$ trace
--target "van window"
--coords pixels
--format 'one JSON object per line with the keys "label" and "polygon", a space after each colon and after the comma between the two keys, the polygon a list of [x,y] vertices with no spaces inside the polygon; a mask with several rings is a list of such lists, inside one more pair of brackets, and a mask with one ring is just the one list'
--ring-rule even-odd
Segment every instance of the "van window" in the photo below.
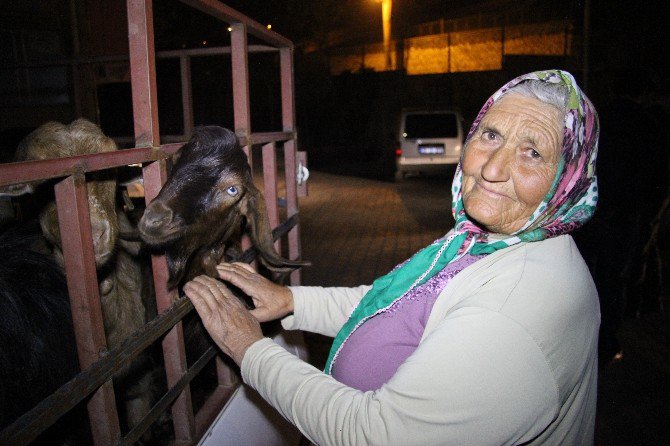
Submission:
{"label": "van window", "polygon": [[405,124],[404,137],[408,139],[427,138],[453,138],[458,137],[458,128],[456,115],[452,113],[432,113],[428,114],[408,114],[405,118]]}

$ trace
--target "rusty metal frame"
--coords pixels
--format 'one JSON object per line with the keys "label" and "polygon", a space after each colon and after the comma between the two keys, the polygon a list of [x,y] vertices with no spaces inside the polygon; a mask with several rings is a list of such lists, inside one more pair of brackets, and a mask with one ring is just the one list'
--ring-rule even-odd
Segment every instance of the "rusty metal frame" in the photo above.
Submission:
{"label": "rusty metal frame", "polygon": [[[141,162],[147,204],[155,197],[166,180],[169,159],[184,143],[160,145],[157,102],[152,0],[127,0],[132,94],[134,120],[135,148],[116,152],[78,156],[66,158],[0,165],[0,185],[55,178],[61,178],[54,187],[58,210],[68,287],[73,309],[73,319],[82,373],[1,433],[0,439],[25,445],[58,418],[53,413],[54,407],[63,411],[90,395],[88,406],[95,445],[127,444],[143,434],[136,429],[125,438],[121,437],[111,378],[122,362],[131,358],[165,332],[162,342],[169,391],[142,424],[142,429],[148,428],[157,410],[171,407],[176,444],[194,444],[204,432],[239,383],[235,374],[218,360],[219,386],[197,414],[193,413],[188,383],[197,370],[196,365],[187,371],[183,334],[180,319],[193,307],[184,299],[178,299],[177,290],[167,289],[167,265],[163,256],[153,256],[152,263],[159,317],[111,352],[107,351],[102,320],[88,209],[85,173]],[[252,145],[263,145],[263,177],[267,208],[277,242],[283,236],[287,237],[289,258],[300,258],[300,246],[296,173],[299,157],[296,138],[293,68],[293,45],[290,41],[216,0],[181,0],[186,4],[229,24],[231,28],[231,49],[235,131],[252,164]],[[251,132],[248,52],[247,34],[254,35],[280,52],[280,63],[282,130],[275,132],[255,133]],[[185,132],[193,128],[190,85],[190,66],[186,57],[181,58],[182,83],[190,87],[182,91]],[[278,144],[283,144],[286,198],[285,220],[281,222],[278,199],[276,151]],[[290,282],[294,285],[300,284],[300,272],[291,274]],[[252,261],[253,249],[245,252],[245,261]],[[208,352],[196,363],[200,366],[213,352]],[[79,398],[75,401],[72,396],[74,387]]]}

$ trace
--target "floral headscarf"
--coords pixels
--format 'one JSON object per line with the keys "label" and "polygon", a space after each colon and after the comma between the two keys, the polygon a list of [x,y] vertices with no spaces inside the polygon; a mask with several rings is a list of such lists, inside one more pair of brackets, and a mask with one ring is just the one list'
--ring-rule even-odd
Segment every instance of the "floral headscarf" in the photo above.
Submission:
{"label": "floral headscarf", "polygon": [[415,254],[412,258],[386,275],[374,281],[372,289],[366,294],[335,338],[325,369],[329,374],[333,362],[344,342],[356,328],[372,316],[383,311],[410,290],[424,283],[447,265],[467,252],[473,255],[489,254],[521,242],[533,242],[571,232],[588,221],[594,213],[598,195],[595,168],[598,146],[599,126],[596,112],[591,102],[579,88],[571,74],[560,70],[547,70],[522,75],[507,83],[490,97],[481,109],[468,134],[465,145],[476,131],[483,117],[493,104],[513,87],[527,80],[535,80],[564,85],[568,91],[568,98],[564,120],[563,140],[560,158],[556,174],[549,191],[522,228],[505,238],[489,238],[489,233],[471,221],[465,211],[462,198],[462,170],[459,162],[452,185],[452,210],[456,223],[448,237],[439,240]]}

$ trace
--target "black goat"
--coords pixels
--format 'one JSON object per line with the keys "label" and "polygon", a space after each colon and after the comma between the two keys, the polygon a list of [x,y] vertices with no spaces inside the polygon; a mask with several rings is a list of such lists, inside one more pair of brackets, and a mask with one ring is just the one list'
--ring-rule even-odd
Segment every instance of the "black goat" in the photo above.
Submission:
{"label": "black goat", "polygon": [[[24,225],[20,228],[15,226],[5,228],[0,234],[0,250],[3,254],[0,263],[0,427],[1,430],[73,377],[79,371],[67,288],[63,270],[48,253],[48,249],[36,224],[32,230]],[[80,406],[76,412],[66,416],[64,420],[42,435],[35,444],[61,444],[74,432],[74,420],[86,415]]]}
{"label": "black goat", "polygon": [[278,272],[285,272],[310,263],[285,259],[275,251],[263,196],[253,183],[251,172],[246,156],[233,132],[219,126],[204,126],[196,129],[190,140],[182,148],[169,178],[158,195],[146,209],[139,223],[138,229],[142,238],[151,248],[165,250],[170,275],[169,286],[173,287],[200,274],[217,277],[215,266],[222,260],[238,254],[241,235],[246,229],[260,255],[260,260],[268,269]]}

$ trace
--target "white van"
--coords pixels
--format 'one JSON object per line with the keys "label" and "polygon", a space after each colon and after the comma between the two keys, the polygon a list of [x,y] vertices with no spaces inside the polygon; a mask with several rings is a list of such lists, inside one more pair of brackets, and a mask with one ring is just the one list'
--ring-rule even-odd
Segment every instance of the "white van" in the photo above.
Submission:
{"label": "white van", "polygon": [[401,179],[408,173],[436,172],[447,171],[451,167],[459,162],[464,139],[463,120],[461,113],[456,109],[403,109],[401,113],[398,138],[399,146],[396,152],[396,178]]}

